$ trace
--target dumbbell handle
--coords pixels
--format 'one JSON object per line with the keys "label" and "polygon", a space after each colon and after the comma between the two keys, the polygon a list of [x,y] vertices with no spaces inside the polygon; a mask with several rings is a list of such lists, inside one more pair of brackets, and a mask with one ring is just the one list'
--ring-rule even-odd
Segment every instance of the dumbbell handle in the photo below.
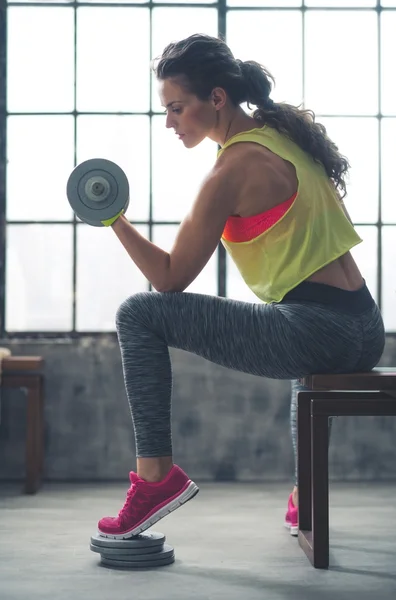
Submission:
{"label": "dumbbell handle", "polygon": [[103,184],[99,182],[96,182],[92,184],[91,189],[92,194],[99,196],[103,194],[104,190],[105,189]]}
{"label": "dumbbell handle", "polygon": [[97,175],[92,177],[86,182],[85,187],[85,193],[88,198],[92,201],[97,201],[99,202],[105,200],[108,195],[110,191],[110,186],[108,181],[103,177]]}

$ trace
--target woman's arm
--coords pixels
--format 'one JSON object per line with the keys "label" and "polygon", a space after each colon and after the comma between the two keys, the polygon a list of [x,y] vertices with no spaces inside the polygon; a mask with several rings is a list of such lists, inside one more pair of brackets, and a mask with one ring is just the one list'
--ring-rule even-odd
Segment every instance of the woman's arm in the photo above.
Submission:
{"label": "woman's arm", "polygon": [[180,226],[172,249],[169,254],[142,236],[124,216],[119,217],[112,226],[115,233],[136,265],[157,291],[163,292],[176,291],[184,291],[203,269],[215,250],[221,237],[227,219],[234,211],[237,203],[238,193],[238,186],[235,182],[235,169],[232,164],[221,161],[214,168],[203,184],[192,209]]}

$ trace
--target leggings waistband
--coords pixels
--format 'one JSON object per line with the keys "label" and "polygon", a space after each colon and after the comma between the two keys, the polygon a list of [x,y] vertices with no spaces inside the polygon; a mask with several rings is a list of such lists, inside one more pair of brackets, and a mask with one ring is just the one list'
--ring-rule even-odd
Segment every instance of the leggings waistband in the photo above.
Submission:
{"label": "leggings waistband", "polygon": [[375,306],[375,302],[365,282],[361,288],[355,291],[349,291],[336,287],[321,283],[304,281],[286,294],[280,303],[294,301],[318,303],[345,312],[352,314],[361,314],[371,309]]}

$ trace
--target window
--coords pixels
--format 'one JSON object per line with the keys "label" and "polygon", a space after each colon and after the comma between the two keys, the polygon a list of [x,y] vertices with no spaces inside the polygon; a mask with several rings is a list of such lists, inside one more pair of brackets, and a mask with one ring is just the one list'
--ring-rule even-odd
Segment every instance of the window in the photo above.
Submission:
{"label": "window", "polygon": [[[352,164],[346,204],[364,243],[352,250],[362,268],[369,288],[383,310],[387,331],[396,331],[395,295],[396,225],[393,178],[396,150],[396,91],[392,58],[396,53],[396,0],[228,0],[172,1],[120,0],[116,2],[51,0],[47,2],[19,1],[7,2],[0,40],[0,57],[7,57],[7,86],[0,80],[0,106],[7,107],[0,116],[0,160],[7,177],[0,183],[0,217],[6,219],[5,264],[0,263],[0,304],[3,335],[23,337],[30,335],[76,335],[83,332],[115,331],[114,315],[119,305],[129,294],[150,289],[149,283],[135,266],[111,231],[87,226],[74,217],[66,198],[66,181],[75,164],[98,155],[118,163],[129,178],[131,197],[127,215],[145,237],[167,250],[171,247],[179,224],[194,199],[202,179],[215,161],[217,147],[209,141],[188,152],[164,126],[164,116],[149,63],[170,41],[198,32],[224,35],[237,58],[261,61],[277,78],[273,98],[310,107]],[[187,291],[225,295],[247,301],[257,302],[221,246]]]}

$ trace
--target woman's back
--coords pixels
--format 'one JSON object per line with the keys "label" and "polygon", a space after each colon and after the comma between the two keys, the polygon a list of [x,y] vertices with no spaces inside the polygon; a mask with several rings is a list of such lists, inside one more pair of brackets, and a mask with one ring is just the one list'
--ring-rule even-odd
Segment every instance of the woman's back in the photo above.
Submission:
{"label": "woman's back", "polygon": [[[253,142],[233,143],[222,156],[223,160],[230,161],[235,164],[239,192],[239,198],[234,217],[240,217],[241,220],[260,215],[285,203],[295,195],[298,189],[298,180],[295,167],[290,161],[284,159],[263,145]],[[335,286],[346,290],[353,291],[359,289],[363,284],[364,280],[349,250],[342,256],[336,259],[313,274],[307,280]],[[342,202],[341,203],[348,220],[349,216]],[[263,124],[257,121],[257,128],[262,128]],[[311,201],[315,204],[315,196],[314,192]],[[234,136],[244,131],[235,132]]]}

